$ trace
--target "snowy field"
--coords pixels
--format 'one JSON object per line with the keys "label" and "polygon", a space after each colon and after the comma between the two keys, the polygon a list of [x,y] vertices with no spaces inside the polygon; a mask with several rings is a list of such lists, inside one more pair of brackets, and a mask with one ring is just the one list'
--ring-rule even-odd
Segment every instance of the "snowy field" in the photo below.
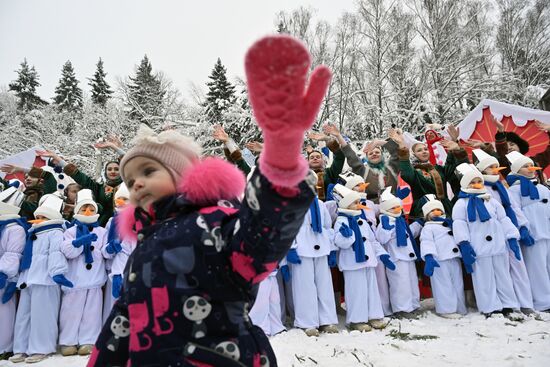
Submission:
{"label": "snowy field", "polygon": [[[367,333],[349,332],[344,329],[344,319],[340,319],[341,333],[310,338],[301,331],[294,329],[270,338],[278,358],[279,366],[324,366],[331,367],[372,366],[404,366],[408,367],[449,366],[518,367],[522,366],[537,367],[550,367],[550,314],[542,313],[543,322],[528,317],[524,322],[513,322],[501,316],[488,319],[478,313],[472,312],[462,319],[456,320],[443,319],[434,314],[432,300],[425,300],[422,305],[426,312],[417,320],[392,320],[386,329],[381,331],[375,330]],[[67,357],[55,356],[33,366],[47,367],[86,366],[87,357]],[[26,366],[5,361],[0,361],[0,366]]]}

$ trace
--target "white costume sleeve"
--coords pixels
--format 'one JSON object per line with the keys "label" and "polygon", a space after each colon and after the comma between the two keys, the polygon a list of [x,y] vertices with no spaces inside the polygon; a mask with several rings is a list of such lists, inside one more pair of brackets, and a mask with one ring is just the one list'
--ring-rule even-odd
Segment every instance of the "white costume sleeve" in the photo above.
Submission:
{"label": "white costume sleeve", "polygon": [[454,204],[452,219],[453,217],[453,233],[456,240],[459,244],[464,241],[470,242],[471,238],[470,237],[469,227],[467,221],[467,209],[466,211],[467,200],[460,199]]}
{"label": "white costume sleeve", "polygon": [[501,224],[504,233],[507,240],[512,238],[519,239],[519,232],[508,216],[506,215],[505,210],[501,204],[495,200],[492,200],[496,206],[497,218]]}
{"label": "white costume sleeve", "polygon": [[420,237],[420,242],[421,256],[423,260],[425,260],[425,256],[429,254],[433,255],[437,258],[437,249],[435,241],[434,234],[432,230],[428,225],[422,231]]}
{"label": "white costume sleeve", "polygon": [[8,279],[15,277],[18,273],[21,260],[26,241],[26,237],[24,229],[20,225],[15,225],[10,228],[4,228],[4,236],[7,236],[6,241],[7,244],[6,251],[0,258],[0,272],[1,272],[7,275]]}
{"label": "white costume sleeve", "polygon": [[78,257],[83,251],[83,245],[78,248],[73,246],[72,242],[75,238],[76,232],[76,227],[73,227],[64,232],[63,241],[61,245],[60,250],[67,259],[72,259]]}
{"label": "white costume sleeve", "polygon": [[65,274],[68,272],[68,263],[66,257],[61,253],[60,248],[63,242],[64,236],[62,231],[54,230],[56,231],[51,231],[48,235],[49,246],[48,265],[48,273],[52,278],[54,275]]}

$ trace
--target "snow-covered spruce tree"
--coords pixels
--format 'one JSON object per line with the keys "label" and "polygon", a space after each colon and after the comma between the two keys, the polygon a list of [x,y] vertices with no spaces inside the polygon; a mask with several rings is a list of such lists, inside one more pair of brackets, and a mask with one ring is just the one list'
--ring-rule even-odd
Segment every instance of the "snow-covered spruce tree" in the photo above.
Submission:
{"label": "snow-covered spruce tree", "polygon": [[18,101],[18,109],[25,111],[27,110],[31,110],[36,107],[47,104],[47,102],[41,99],[36,93],[36,88],[40,86],[38,74],[33,66],[29,66],[26,59],[20,64],[21,68],[15,72],[19,75],[16,80],[9,84],[9,90],[14,91],[19,100]]}
{"label": "snow-covered spruce tree", "polygon": [[82,91],[78,85],[79,81],[77,79],[72,65],[70,61],[68,61],[63,65],[62,74],[59,83],[55,90],[55,97],[53,98],[54,102],[58,107],[59,109],[70,112],[80,111],[83,105],[82,98]]}
{"label": "snow-covered spruce tree", "polygon": [[92,88],[91,93],[91,99],[94,104],[104,107],[107,101],[111,96],[113,92],[110,88],[109,84],[105,81],[106,74],[103,68],[103,62],[101,58],[100,58],[96,66],[97,66],[96,72],[94,74],[93,78],[89,78],[89,84]]}
{"label": "snow-covered spruce tree", "polygon": [[152,127],[154,121],[162,119],[163,101],[165,95],[165,91],[162,87],[161,81],[158,75],[152,71],[152,66],[146,54],[140,64],[136,69],[135,77],[129,77],[128,88],[128,93],[126,96],[126,103],[131,107],[130,117]]}
{"label": "snow-covered spruce tree", "polygon": [[212,80],[206,84],[209,89],[207,93],[205,106],[206,108],[206,114],[212,123],[220,123],[224,113],[235,101],[235,87],[227,80],[226,69],[222,64],[220,59],[218,58],[211,75],[208,77]]}

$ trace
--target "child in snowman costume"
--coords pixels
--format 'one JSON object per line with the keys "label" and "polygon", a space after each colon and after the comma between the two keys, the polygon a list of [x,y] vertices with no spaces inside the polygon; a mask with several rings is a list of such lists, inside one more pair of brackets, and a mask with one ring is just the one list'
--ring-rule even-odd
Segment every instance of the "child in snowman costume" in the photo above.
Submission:
{"label": "child in snowman costume", "polygon": [[338,322],[335,301],[333,293],[332,278],[328,262],[329,255],[334,249],[334,231],[332,227],[332,220],[324,202],[315,197],[305,217],[301,227],[286,257],[292,278],[291,286],[295,317],[294,322],[295,327],[304,329],[308,336],[318,336],[320,331],[330,333],[338,333],[336,325]]}
{"label": "child in snowman costume", "polygon": [[121,240],[117,232],[117,213],[125,207],[129,199],[129,191],[125,183],[121,183],[118,188],[114,196],[114,201],[115,215],[110,218],[105,228],[107,233],[107,244],[102,249],[102,253],[105,259],[105,264],[108,277],[105,288],[103,310],[103,321],[105,322],[110,313],[115,302],[119,298],[123,282],[123,272],[129,257],[136,245],[136,241],[129,239]]}
{"label": "child in snowman costume", "polygon": [[[479,148],[472,151],[472,156],[477,169],[483,174],[484,183],[487,189],[487,193],[502,205],[505,210],[506,214],[518,229],[520,234],[520,243],[528,246],[534,243],[528,228],[529,224],[516,198],[509,193],[508,185],[502,182],[499,172],[508,167],[500,167],[497,159]],[[512,250],[508,251],[510,266],[510,271],[516,295],[522,311],[526,314],[532,314],[534,307],[531,286],[521,249],[519,261]]]}
{"label": "child in snowman costume", "polygon": [[90,354],[94,343],[101,329],[102,323],[102,287],[105,283],[107,278],[102,250],[107,240],[107,231],[98,224],[98,208],[90,189],[83,189],[78,192],[74,213],[74,225],[65,232],[61,250],[68,260],[69,264],[69,271],[68,276],[74,284],[74,288],[63,287],[60,315],[60,331],[59,340],[62,355],[67,356],[76,354],[83,355]]}
{"label": "child in snowman costume", "polygon": [[[366,189],[369,185],[362,177],[350,171],[348,171],[341,174],[339,181],[342,185],[359,193],[361,197],[361,203],[367,206],[370,210],[362,210],[361,215],[373,229],[373,232],[376,232],[379,213],[379,205],[370,200],[367,199]],[[386,316],[390,316],[392,312],[389,294],[389,286],[386,274],[386,267],[382,262],[378,262],[376,268],[376,277],[381,301],[385,317]]]}
{"label": "child in snowman costume", "polygon": [[29,221],[33,225],[28,231],[22,259],[20,265],[20,273],[17,286],[21,291],[19,305],[16,318],[14,345],[14,356],[10,358],[10,362],[18,362],[35,363],[45,359],[48,355],[56,352],[58,332],[58,320],[60,300],[60,284],[72,288],[72,283],[65,276],[68,272],[68,264],[60,249],[63,240],[64,220],[61,213],[63,201],[57,194],[47,194],[40,199],[39,206],[34,213],[36,219]]}
{"label": "child in snowman costume", "polygon": [[389,291],[392,311],[404,317],[414,317],[410,313],[420,307],[420,297],[415,262],[420,255],[413,239],[420,233],[421,225],[416,222],[409,227],[404,216],[402,203],[400,198],[408,196],[409,190],[398,190],[396,198],[391,192],[391,187],[387,187],[380,197],[379,209],[380,209],[379,223],[376,232],[376,238],[388,252],[396,267],[394,271],[386,269],[389,286]]}
{"label": "child in snowman costume", "polygon": [[[256,298],[253,305],[250,310],[249,316],[253,324],[259,326],[264,331],[267,336],[272,336],[286,330],[282,323],[282,316],[281,300],[279,288],[279,284],[277,278],[278,269],[274,269],[267,278],[260,282]],[[279,270],[282,266],[286,266],[286,261],[284,258],[279,265]]]}
{"label": "child in snowman costume", "polygon": [[425,261],[424,274],[431,278],[431,286],[435,303],[436,313],[445,318],[457,318],[467,313],[464,290],[462,270],[460,261],[461,255],[452,231],[452,221],[446,217],[443,205],[432,193],[423,197],[426,202],[422,207],[423,214],[426,221],[420,235],[420,246],[422,259]]}
{"label": "child in snowman costume", "polygon": [[512,152],[506,155],[511,164],[511,172],[506,179],[510,187],[510,196],[518,202],[528,222],[530,233],[534,240],[532,243],[524,242],[522,248],[526,266],[530,281],[535,311],[550,311],[550,191],[547,187],[539,183],[535,172],[541,168],[535,166],[532,160],[518,152]]}
{"label": "child in snowman costume", "polygon": [[6,359],[10,356],[13,349],[13,338],[16,310],[16,303],[13,297],[15,289],[19,266],[25,244],[26,230],[26,219],[19,217],[20,206],[24,198],[24,194],[14,187],[9,187],[0,193],[0,325],[3,325],[0,329],[0,360]]}
{"label": "child in snowman costume", "polygon": [[395,266],[386,250],[378,242],[373,231],[362,212],[371,209],[360,203],[361,197],[359,192],[351,190],[337,183],[332,193],[338,204],[338,216],[334,226],[335,234],[335,245],[339,248],[338,263],[339,269],[344,273],[346,310],[346,322],[351,330],[370,331],[373,327],[377,329],[383,329],[387,324],[383,319],[384,315],[377,282],[375,269],[378,264],[378,259],[391,271],[395,270]]}
{"label": "child in snowman costume", "polygon": [[513,309],[519,309],[519,304],[514,290],[509,268],[508,247],[512,250],[517,258],[521,256],[518,243],[519,232],[507,215],[502,205],[488,194],[483,180],[483,176],[475,166],[471,164],[463,163],[457,167],[457,174],[460,179],[461,190],[458,196],[459,198],[453,209],[453,234],[459,246],[467,271],[472,273],[473,286],[478,310],[488,317],[496,312],[502,313],[511,318],[519,318],[519,315],[512,314]]}

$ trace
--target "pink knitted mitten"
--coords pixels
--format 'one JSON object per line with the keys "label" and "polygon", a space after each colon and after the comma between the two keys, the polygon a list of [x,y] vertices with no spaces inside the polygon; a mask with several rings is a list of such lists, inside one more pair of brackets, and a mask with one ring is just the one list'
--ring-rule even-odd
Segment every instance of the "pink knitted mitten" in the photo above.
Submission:
{"label": "pink knitted mitten", "polygon": [[290,187],[294,186],[304,179],[308,169],[307,163],[301,154],[305,131],[311,128],[328,87],[331,77],[331,71],[326,66],[318,66],[311,74],[309,84],[306,89],[307,77],[311,62],[310,54],[302,43],[292,37],[279,35],[266,37],[256,42],[248,51],[245,61],[245,67],[248,85],[250,102],[259,125],[263,132],[264,145],[260,160],[260,170],[274,185]]}

